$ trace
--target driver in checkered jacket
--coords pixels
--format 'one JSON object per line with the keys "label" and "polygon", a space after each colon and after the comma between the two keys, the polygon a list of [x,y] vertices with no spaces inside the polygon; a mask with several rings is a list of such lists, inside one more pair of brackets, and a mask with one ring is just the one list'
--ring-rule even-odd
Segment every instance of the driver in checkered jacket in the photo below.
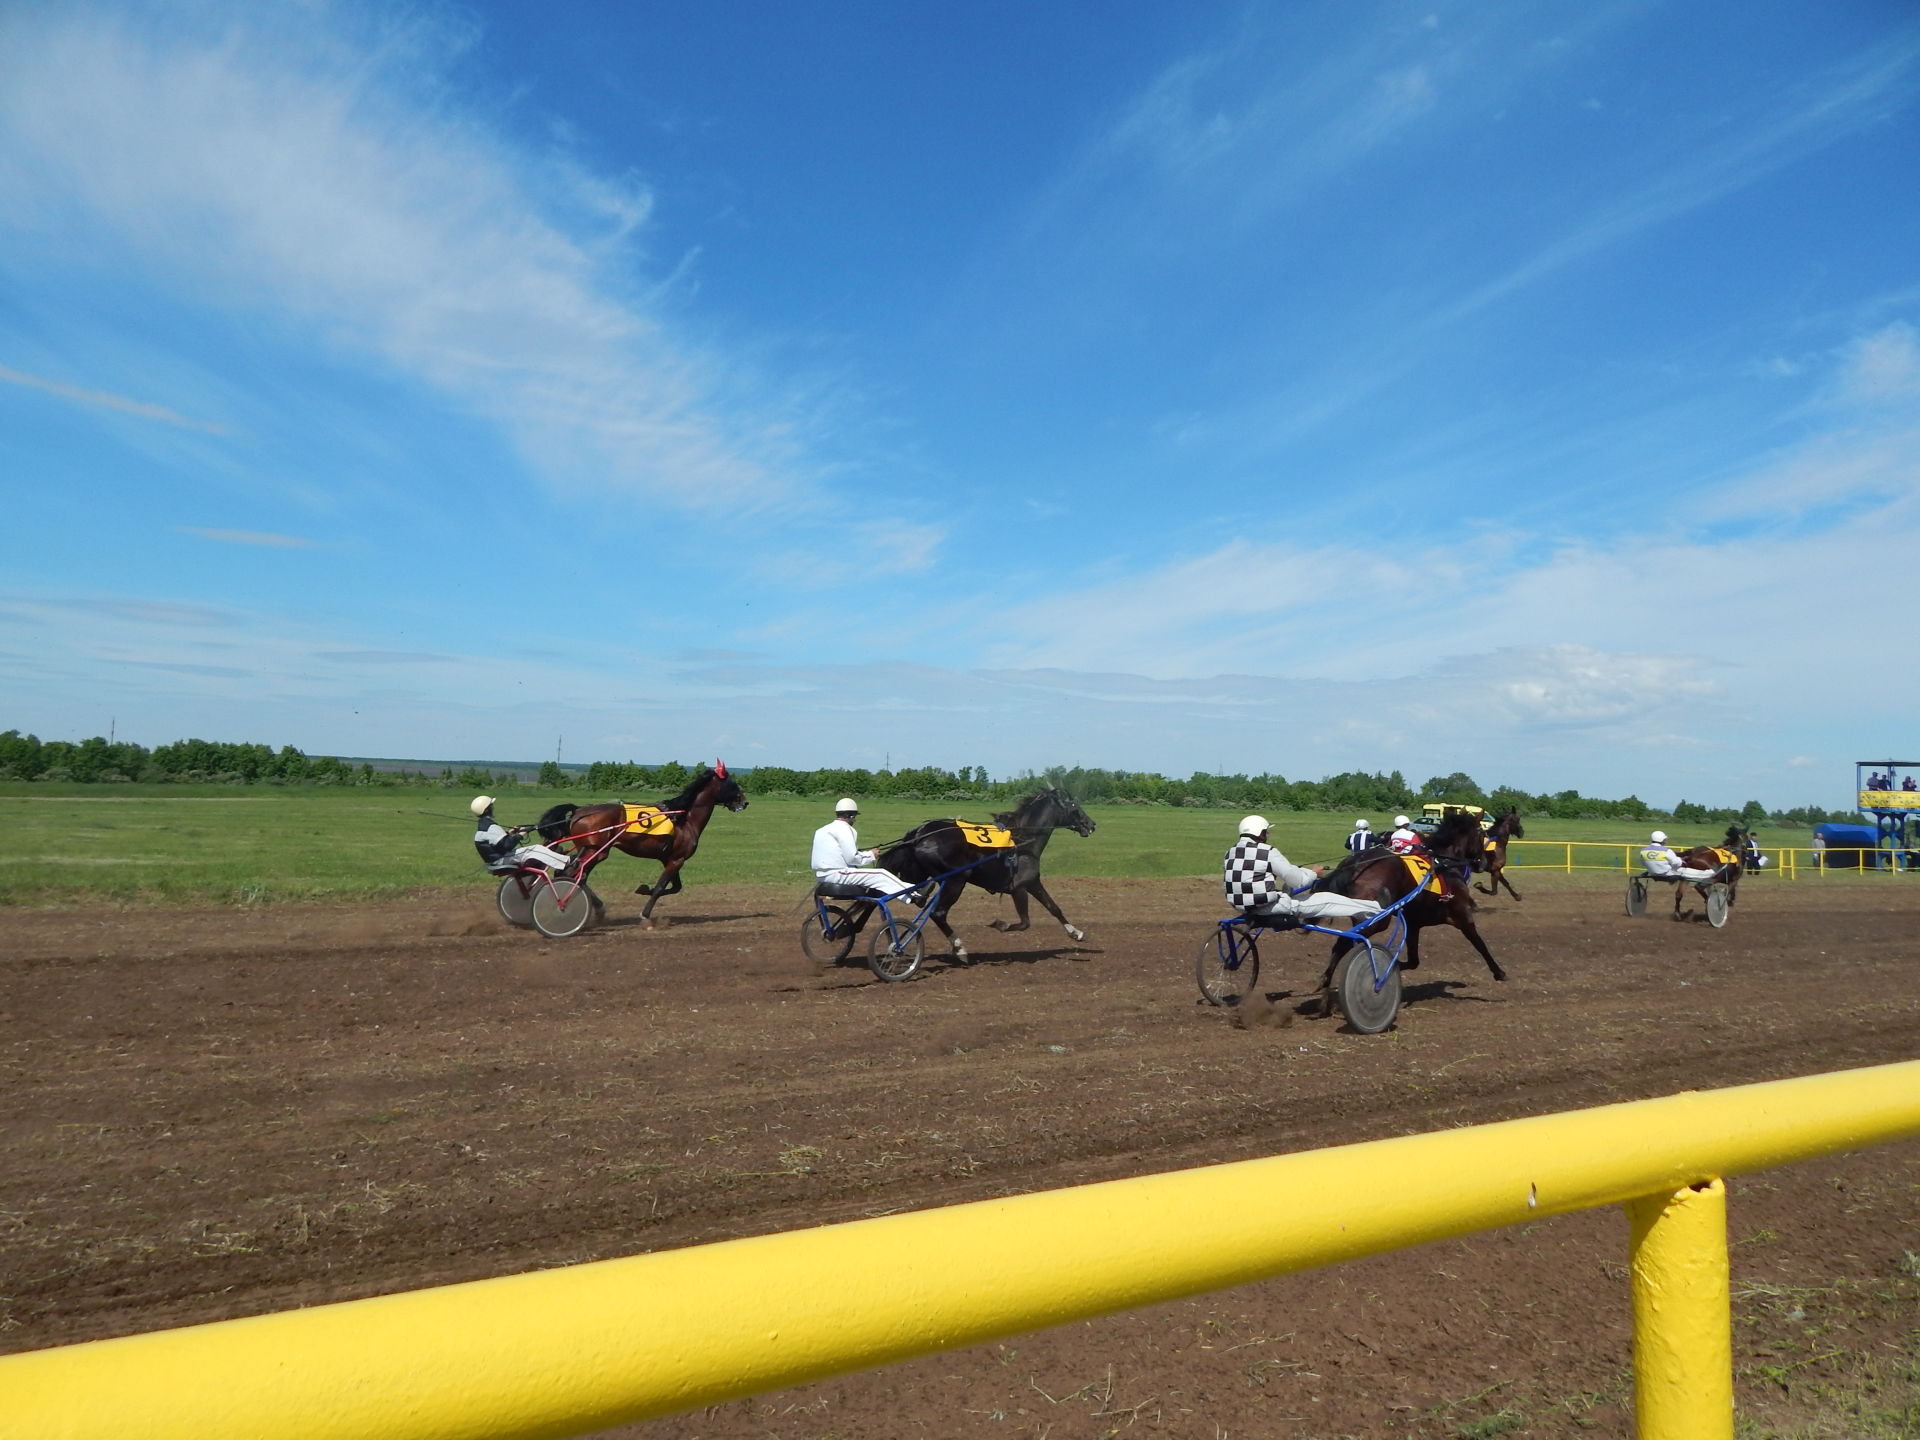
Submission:
{"label": "driver in checkered jacket", "polygon": [[1378,903],[1323,891],[1296,897],[1288,892],[1304,888],[1326,873],[1326,866],[1303,868],[1292,865],[1280,851],[1268,844],[1268,820],[1253,814],[1240,821],[1238,842],[1224,855],[1223,884],[1226,899],[1249,920],[1288,919],[1323,925],[1331,919],[1371,916],[1380,910]]}

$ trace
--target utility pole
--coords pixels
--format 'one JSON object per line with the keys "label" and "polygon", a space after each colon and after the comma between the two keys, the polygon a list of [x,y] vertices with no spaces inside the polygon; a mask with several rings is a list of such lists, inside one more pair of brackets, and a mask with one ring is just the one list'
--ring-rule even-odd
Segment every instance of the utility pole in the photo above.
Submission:
{"label": "utility pole", "polygon": [[564,736],[562,734],[557,737],[555,760],[556,766],[560,763],[563,747]]}

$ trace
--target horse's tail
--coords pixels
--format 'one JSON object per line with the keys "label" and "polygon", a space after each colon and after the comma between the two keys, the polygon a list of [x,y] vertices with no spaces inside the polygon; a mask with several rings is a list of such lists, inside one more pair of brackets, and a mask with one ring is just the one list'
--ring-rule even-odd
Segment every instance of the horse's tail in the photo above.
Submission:
{"label": "horse's tail", "polygon": [[542,814],[536,824],[536,829],[543,839],[551,844],[566,838],[572,817],[580,807],[569,803],[563,803],[550,808]]}

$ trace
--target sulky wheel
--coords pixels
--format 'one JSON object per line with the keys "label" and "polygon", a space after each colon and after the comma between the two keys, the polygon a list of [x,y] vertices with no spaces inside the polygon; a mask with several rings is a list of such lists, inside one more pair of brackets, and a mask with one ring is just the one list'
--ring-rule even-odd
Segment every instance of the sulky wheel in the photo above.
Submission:
{"label": "sulky wheel", "polygon": [[1705,913],[1708,923],[1715,928],[1723,928],[1727,921],[1730,905],[1730,887],[1723,883],[1715,883],[1708,887],[1705,898]]}
{"label": "sulky wheel", "polygon": [[585,885],[569,880],[555,880],[538,887],[533,896],[532,917],[535,927],[543,934],[551,938],[565,938],[575,935],[588,926],[594,918],[597,898]]}
{"label": "sulky wheel", "polygon": [[1401,971],[1397,965],[1391,966],[1380,984],[1376,987],[1373,970],[1364,947],[1356,947],[1343,957],[1335,971],[1334,989],[1349,1025],[1357,1031],[1368,1034],[1381,1033],[1393,1024],[1400,1004],[1402,985]]}
{"label": "sulky wheel", "polygon": [[1646,915],[1649,905],[1649,883],[1641,876],[1630,876],[1627,882],[1626,899],[1626,912],[1629,916],[1638,917]]}
{"label": "sulky wheel", "polygon": [[529,882],[523,876],[507,875],[501,882],[497,896],[497,902],[500,913],[510,924],[524,928],[533,928],[532,895]]}
{"label": "sulky wheel", "polygon": [[891,925],[883,923],[873,929],[869,943],[869,966],[877,977],[885,981],[904,981],[916,974],[920,966],[924,947],[919,932],[908,933],[904,926],[897,930]]}
{"label": "sulky wheel", "polygon": [[802,948],[808,958],[820,964],[833,964],[843,960],[850,952],[855,940],[854,927],[846,907],[826,907],[827,927],[823,928],[818,910],[804,919],[799,930]]}
{"label": "sulky wheel", "polygon": [[1216,925],[1213,934],[1201,943],[1196,959],[1196,976],[1202,997],[1209,1004],[1220,1006],[1238,1005],[1252,991],[1258,979],[1259,961],[1256,944],[1250,931],[1241,925]]}

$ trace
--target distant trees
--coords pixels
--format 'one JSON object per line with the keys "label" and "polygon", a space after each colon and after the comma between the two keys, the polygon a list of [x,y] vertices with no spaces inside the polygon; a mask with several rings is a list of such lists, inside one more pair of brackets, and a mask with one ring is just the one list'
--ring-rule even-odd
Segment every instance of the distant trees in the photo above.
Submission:
{"label": "distant trees", "polygon": [[[1198,771],[1180,780],[1152,772],[1065,766],[993,780],[984,766],[902,768],[897,771],[834,767],[810,770],[768,765],[741,774],[747,789],[755,795],[848,796],[983,805],[1009,801],[1042,783],[1056,783],[1087,803],[1388,814],[1431,802],[1480,805],[1497,813],[1511,808],[1530,818],[1646,820],[1666,814],[1633,795],[1616,800],[1582,795],[1574,789],[1536,795],[1504,784],[1487,791],[1463,771],[1429,778],[1415,791],[1400,772],[1344,772],[1316,780],[1290,780],[1273,773],[1221,775]],[[45,742],[16,730],[0,731],[0,779],[104,783],[131,781],[286,785],[423,786],[495,791],[521,784],[517,772],[445,767],[438,775],[349,765],[337,757],[311,757],[296,748],[187,739],[152,749],[96,737],[80,742]],[[683,763],[594,762],[581,773],[548,761],[538,767],[536,784],[545,789],[573,789],[600,796],[664,796],[682,789],[697,768]],[[1805,807],[1770,813],[1756,799],[1736,808],[1717,808],[1682,800],[1669,813],[1677,822],[1805,825],[1859,818],[1851,812]]]}

